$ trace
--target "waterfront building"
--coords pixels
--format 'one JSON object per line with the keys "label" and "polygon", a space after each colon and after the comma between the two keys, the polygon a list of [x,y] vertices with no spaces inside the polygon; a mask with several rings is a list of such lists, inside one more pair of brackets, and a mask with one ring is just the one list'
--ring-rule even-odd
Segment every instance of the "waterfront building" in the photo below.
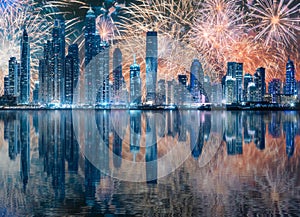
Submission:
{"label": "waterfront building", "polygon": [[226,103],[229,104],[236,103],[236,79],[229,75],[226,76],[225,86],[226,90],[225,91],[225,95]]}
{"label": "waterfront building", "polygon": [[122,53],[120,49],[118,48],[116,48],[113,53],[113,96],[114,102],[119,101],[120,96],[122,93],[122,85],[123,81],[122,70]]}
{"label": "waterfront building", "polygon": [[84,77],[85,83],[84,81],[85,98],[84,100],[85,104],[90,104],[94,103],[96,99],[94,97],[96,96],[93,93],[97,92],[93,84],[94,83],[93,78],[93,69],[92,65],[93,64],[89,65],[95,55],[96,37],[95,39],[96,31],[96,16],[94,12],[91,7],[90,8],[87,12],[85,19],[85,68]]}
{"label": "waterfront building", "polygon": [[9,61],[9,82],[10,86],[9,91],[9,95],[17,97],[19,97],[20,91],[20,65],[17,61],[16,57],[11,57]]}
{"label": "waterfront building", "polygon": [[272,79],[269,83],[268,88],[268,92],[271,96],[272,100],[272,103],[278,103],[280,102],[281,86],[281,81],[278,79]]}
{"label": "waterfront building", "polygon": [[178,75],[178,87],[177,92],[178,90],[177,95],[178,93],[177,98],[178,96],[177,101],[178,99],[177,103],[180,105],[184,104],[186,102],[187,92],[187,76],[185,75]]}
{"label": "waterfront building", "polygon": [[156,104],[159,105],[165,105],[166,103],[166,81],[162,79],[158,81],[158,88],[157,93]]}
{"label": "waterfront building", "polygon": [[26,29],[27,28],[24,28],[21,41],[21,45],[20,68],[21,75],[20,78],[20,92],[19,103],[24,104],[28,104],[30,99],[30,47],[28,35]]}
{"label": "waterfront building", "polygon": [[254,75],[254,80],[253,78],[255,85],[256,89],[256,93],[255,100],[257,102],[262,102],[264,98],[265,92],[265,68],[261,67],[257,69]]}
{"label": "waterfront building", "polygon": [[133,105],[140,105],[141,103],[141,86],[140,69],[140,65],[137,65],[135,55],[134,57],[134,62],[130,67],[130,104]]}
{"label": "waterfront building", "polygon": [[244,82],[243,97],[243,101],[248,101],[248,100],[250,96],[248,94],[248,87],[249,83],[253,82],[253,76],[250,74],[248,73],[244,75]]}
{"label": "waterfront building", "polygon": [[294,64],[292,60],[288,59],[288,61],[286,65],[286,73],[285,90],[285,94],[290,95],[294,95],[296,94],[296,90],[295,85],[296,87],[295,73],[295,69]]}
{"label": "waterfront building", "polygon": [[193,100],[193,102],[197,102],[196,103],[200,102],[201,96],[203,93],[203,92],[204,72],[201,64],[199,60],[198,59],[194,59],[191,66],[190,73],[190,90]]}
{"label": "waterfront building", "polygon": [[157,80],[158,60],[158,45],[157,32],[151,31],[147,32],[146,41],[146,102],[151,104],[155,103],[156,97],[156,86]]}
{"label": "waterfront building", "polygon": [[69,46],[68,50],[68,54],[65,59],[65,102],[66,104],[70,104],[77,103],[78,97],[78,87],[77,87],[79,79],[79,52],[77,43]]}

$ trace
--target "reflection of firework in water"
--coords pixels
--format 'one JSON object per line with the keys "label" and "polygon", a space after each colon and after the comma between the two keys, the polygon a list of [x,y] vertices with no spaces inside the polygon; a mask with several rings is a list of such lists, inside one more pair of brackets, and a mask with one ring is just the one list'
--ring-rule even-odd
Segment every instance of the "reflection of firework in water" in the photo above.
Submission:
{"label": "reflection of firework in water", "polygon": [[[25,1],[1,1],[0,4],[0,69],[0,76],[1,84],[3,84],[3,76],[8,73],[8,61],[10,57],[15,56],[19,60],[20,52],[20,41],[22,32],[25,25],[30,38],[31,50],[31,68],[32,80],[36,79],[37,75],[36,71],[38,64],[38,54],[42,49],[42,43],[44,39],[48,32],[47,22],[45,17],[41,14],[42,10],[38,4],[30,0]],[[0,94],[4,93],[3,92],[3,85],[0,85]]]}
{"label": "reflection of firework in water", "polygon": [[264,39],[266,45],[274,43],[277,45],[280,43],[284,43],[285,45],[289,45],[292,43],[297,43],[297,35],[299,35],[300,27],[300,18],[298,14],[300,8],[300,4],[293,0],[287,1],[281,0],[277,1],[269,0],[260,0],[254,5],[249,5],[252,12],[249,16],[253,17],[256,24],[253,28],[258,33],[254,39]]}

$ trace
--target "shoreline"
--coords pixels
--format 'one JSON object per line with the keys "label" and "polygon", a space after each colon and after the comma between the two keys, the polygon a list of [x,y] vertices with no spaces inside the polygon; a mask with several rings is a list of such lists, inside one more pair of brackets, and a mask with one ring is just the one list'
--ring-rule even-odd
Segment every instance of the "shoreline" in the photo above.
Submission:
{"label": "shoreline", "polygon": [[298,106],[292,107],[288,106],[284,107],[254,107],[232,106],[217,107],[211,106],[192,107],[180,106],[170,107],[168,106],[164,107],[160,106],[154,107],[155,106],[150,106],[130,107],[132,108],[126,107],[89,107],[57,108],[52,108],[30,107],[19,107],[16,106],[12,107],[0,107],[0,111],[13,111],[11,110],[19,111],[17,110],[23,111],[27,111],[25,110],[32,111],[41,111],[45,110],[46,111],[51,110],[49,111],[70,110],[130,110],[135,110],[148,111],[146,110],[153,111],[165,111],[188,110],[211,111],[300,111],[300,107]]}

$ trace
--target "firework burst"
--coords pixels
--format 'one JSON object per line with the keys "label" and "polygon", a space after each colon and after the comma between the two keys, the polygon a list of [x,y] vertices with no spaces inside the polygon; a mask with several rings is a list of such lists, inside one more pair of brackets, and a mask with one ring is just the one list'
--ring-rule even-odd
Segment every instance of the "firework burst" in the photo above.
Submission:
{"label": "firework burst", "polygon": [[219,77],[223,76],[226,65],[226,61],[227,57],[225,54],[230,44],[234,44],[242,38],[245,34],[245,28],[246,26],[243,22],[244,16],[241,12],[235,1],[221,0],[208,0],[200,3],[197,12],[197,17],[194,21],[191,30],[189,34],[189,38],[191,42],[197,49],[199,53],[203,54],[210,63],[212,65],[215,67],[216,71],[219,71]]}
{"label": "firework burst", "polygon": [[[256,22],[260,21],[255,13],[248,14],[235,1],[227,0],[210,0],[199,3],[199,8],[197,12],[197,17],[192,26],[189,36],[190,41],[193,45],[202,54],[215,70],[219,72],[219,77],[223,76],[226,72],[226,65],[228,61],[244,62],[244,72],[254,73],[258,67],[266,67],[266,81],[270,81],[274,77],[284,80],[285,76],[283,72],[285,67],[285,63],[289,55],[296,60],[300,50],[295,45],[292,52],[282,40],[272,38],[277,41],[276,45],[268,43],[261,38],[265,35],[254,32],[264,25],[263,24],[253,27],[253,19],[255,16]],[[260,0],[260,3],[250,6],[250,9],[257,11],[263,10],[257,6],[262,4]],[[294,14],[295,6],[284,13]],[[296,19],[289,19],[285,18],[285,23],[293,23]],[[278,8],[285,8],[281,0]],[[293,30],[288,30],[292,32],[300,27],[293,26]],[[271,9],[264,8],[266,11]],[[271,40],[271,34],[269,39],[266,41]],[[280,13],[284,14],[282,10]]]}
{"label": "firework burst", "polygon": [[[195,9],[191,1],[185,0],[181,1],[171,0],[156,0],[152,1],[139,1],[136,3],[132,3],[124,12],[124,16],[121,16],[117,26],[120,32],[121,37],[123,41],[117,45],[121,48],[124,60],[125,81],[129,81],[129,64],[126,63],[132,59],[132,55],[136,53],[137,61],[141,66],[141,73],[142,81],[145,81],[145,70],[146,40],[146,33],[149,31],[158,31],[158,80],[160,79],[169,80],[176,79],[178,74],[188,74],[192,60],[195,58],[203,59],[194,48],[189,45],[188,40],[188,32],[190,29],[192,19],[193,21]],[[145,82],[143,82],[143,89],[145,94]]]}
{"label": "firework burst", "polygon": [[297,1],[292,0],[288,1],[280,0],[279,1],[273,0],[259,0],[255,5],[249,5],[251,12],[250,17],[252,17],[252,20],[255,25],[251,28],[257,33],[255,39],[263,39],[266,45],[273,44],[277,46],[281,44],[288,46],[294,43],[297,43],[297,40],[299,40],[300,24],[300,15],[299,17],[300,3]]}

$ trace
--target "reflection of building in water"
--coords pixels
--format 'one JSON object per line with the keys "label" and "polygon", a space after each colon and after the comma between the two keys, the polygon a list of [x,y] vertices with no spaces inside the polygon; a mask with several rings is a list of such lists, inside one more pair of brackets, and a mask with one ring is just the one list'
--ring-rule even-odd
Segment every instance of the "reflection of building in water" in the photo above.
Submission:
{"label": "reflection of building in water", "polygon": [[146,119],[146,151],[145,155],[146,167],[146,177],[148,182],[153,183],[157,183],[157,148],[156,127],[156,123],[155,116],[153,112],[147,112],[145,113]]}
{"label": "reflection of building in water", "polygon": [[249,120],[249,116],[244,113],[242,115],[242,121],[244,137],[244,143],[246,144],[250,144],[252,141],[253,135],[254,133],[250,131]]}
{"label": "reflection of building in water", "polygon": [[265,132],[264,113],[258,113],[253,115],[253,120],[255,124],[255,129],[254,142],[257,148],[261,150],[264,150],[265,148]]}
{"label": "reflection of building in water", "polygon": [[100,179],[100,171],[89,161],[85,158],[85,169],[84,167],[85,175],[85,201],[88,206],[90,206],[94,205],[95,199],[96,187],[99,183]]}
{"label": "reflection of building in water", "polygon": [[166,124],[167,126],[166,117],[166,112],[160,112],[157,119],[157,132],[158,136],[162,138],[163,137],[165,137],[166,133]]}
{"label": "reflection of building in water", "polygon": [[178,121],[178,140],[179,142],[183,142],[186,141],[187,133],[187,122],[186,124],[187,119],[186,115],[185,115],[187,111],[180,111],[177,113]]}
{"label": "reflection of building in water", "polygon": [[32,116],[33,126],[35,130],[35,133],[38,133],[38,114],[39,113],[35,112],[31,114],[33,115]]}
{"label": "reflection of building in water", "polygon": [[18,114],[14,113],[10,114],[8,114],[9,116],[7,120],[4,124],[5,124],[5,129],[4,136],[8,141],[8,145],[9,145],[8,149],[8,153],[11,160],[15,160],[17,156],[20,152],[20,124],[18,118]]}
{"label": "reflection of building in water", "polygon": [[112,127],[113,137],[113,152],[114,154],[113,159],[113,163],[115,168],[120,168],[122,163],[122,147],[123,139],[125,135],[128,122],[127,115],[126,116],[127,111],[112,111],[111,114],[112,120],[111,129]]}
{"label": "reflection of building in water", "polygon": [[30,132],[29,117],[28,113],[23,113],[21,117],[20,118],[20,130],[21,134],[20,138],[21,146],[21,177],[23,182],[23,186],[24,190],[26,190],[26,186],[28,182],[30,170]]}
{"label": "reflection of building in water", "polygon": [[293,118],[293,114],[287,114],[286,116],[283,124],[284,128],[286,144],[286,154],[289,156],[287,157],[292,157],[294,153],[295,143],[296,125]]}
{"label": "reflection of building in water", "polygon": [[[205,141],[207,142],[209,138],[211,129],[211,113],[206,113],[205,111],[204,116],[203,132],[203,133]],[[203,121],[203,118],[202,119]]]}
{"label": "reflection of building in water", "polygon": [[196,160],[201,155],[204,142],[203,122],[203,120],[200,120],[199,115],[200,113],[197,111],[190,111],[189,113],[190,118],[189,119],[189,125],[190,143],[190,147],[192,154],[192,155]]}
{"label": "reflection of building in water", "polygon": [[[109,166],[109,137],[110,125],[109,112],[106,110],[102,110],[104,111],[99,111],[95,112],[97,128],[98,128],[98,132],[93,132],[98,134],[100,138],[99,137],[100,141],[93,140],[95,142],[91,145],[94,146],[96,145],[94,144],[98,144],[99,150],[97,150],[99,154],[99,156],[97,156],[99,160],[99,164],[103,170],[107,170],[108,172]],[[95,150],[93,147],[91,150]]]}
{"label": "reflection of building in water", "polygon": [[131,110],[130,113],[130,151],[133,155],[133,161],[135,161],[136,155],[139,153],[140,149],[141,131],[141,111],[135,110]]}
{"label": "reflection of building in water", "polygon": [[280,138],[281,136],[281,112],[272,112],[271,115],[271,120],[268,125],[268,131],[270,135],[274,138]]}
{"label": "reflection of building in water", "polygon": [[242,127],[241,114],[238,112],[229,112],[227,116],[225,132],[225,139],[227,146],[227,151],[228,155],[232,155],[241,154],[243,153],[242,140]]}
{"label": "reflection of building in water", "polygon": [[73,130],[73,124],[72,113],[67,112],[65,115],[66,120],[65,121],[65,138],[66,156],[65,156],[68,163],[68,171],[72,173],[77,173],[78,169],[79,151],[79,145]]}
{"label": "reflection of building in water", "polygon": [[177,116],[178,111],[174,111],[170,110],[172,111],[167,112],[167,135],[170,136],[175,137],[177,135],[178,131],[178,114]]}
{"label": "reflection of building in water", "polygon": [[44,158],[44,169],[48,176],[52,175],[52,185],[55,192],[55,196],[60,200],[64,199],[65,195],[65,152],[66,120],[64,112],[54,111],[47,112],[41,112],[38,117],[43,121],[39,121],[39,156]]}

